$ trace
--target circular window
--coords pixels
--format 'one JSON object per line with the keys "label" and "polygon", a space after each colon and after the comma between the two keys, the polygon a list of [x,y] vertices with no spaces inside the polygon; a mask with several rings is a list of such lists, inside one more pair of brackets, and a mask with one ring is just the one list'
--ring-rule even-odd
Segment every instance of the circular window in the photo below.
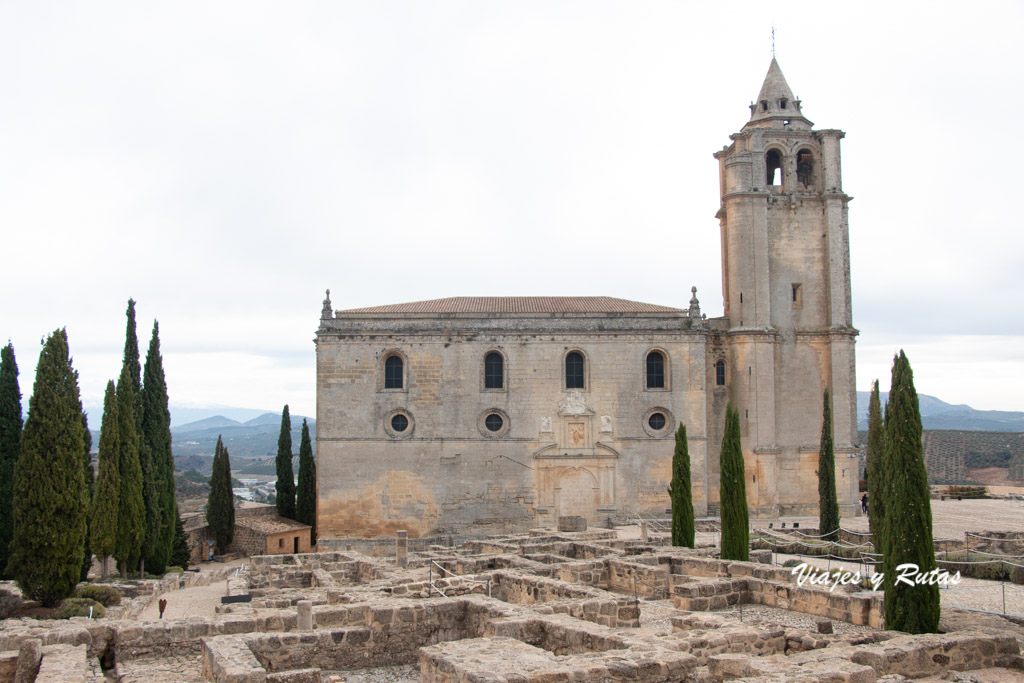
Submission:
{"label": "circular window", "polygon": [[646,411],[643,416],[642,427],[646,434],[652,437],[659,438],[664,438],[671,435],[674,424],[674,419],[670,411],[663,407],[653,407]]}
{"label": "circular window", "polygon": [[412,415],[403,409],[396,409],[387,414],[384,419],[383,426],[386,433],[393,439],[404,439],[411,436],[415,427],[415,423]]}
{"label": "circular window", "polygon": [[501,438],[508,434],[510,422],[507,414],[502,410],[495,408],[484,410],[478,417],[478,431],[485,437],[490,439]]}

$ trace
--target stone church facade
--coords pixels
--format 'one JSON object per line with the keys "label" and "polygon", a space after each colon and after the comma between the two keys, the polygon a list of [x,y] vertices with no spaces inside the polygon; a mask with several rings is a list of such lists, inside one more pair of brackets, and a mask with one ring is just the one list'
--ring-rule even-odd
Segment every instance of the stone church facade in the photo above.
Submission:
{"label": "stone church facade", "polygon": [[840,130],[814,130],[773,59],[748,122],[715,157],[719,161],[724,317],[710,319],[701,314],[695,289],[687,308],[673,308],[607,297],[462,297],[335,311],[327,295],[317,333],[317,429],[318,537],[331,538],[383,536],[404,528],[412,536],[509,532],[553,524],[561,515],[583,515],[593,524],[666,514],[675,428],[685,423],[691,460],[694,506],[698,517],[718,512],[718,460],[727,402],[739,409],[749,510],[760,517],[817,513],[817,466],[824,390],[832,392],[837,489],[843,515],[857,514],[856,404],[847,207],[841,181]]}

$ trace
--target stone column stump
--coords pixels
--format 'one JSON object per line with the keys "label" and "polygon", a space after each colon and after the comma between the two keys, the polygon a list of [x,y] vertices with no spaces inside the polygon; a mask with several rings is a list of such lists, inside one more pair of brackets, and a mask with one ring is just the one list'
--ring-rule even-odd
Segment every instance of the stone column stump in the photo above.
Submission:
{"label": "stone column stump", "polygon": [[312,601],[308,600],[299,600],[297,603],[297,631],[310,631],[314,629],[312,606]]}
{"label": "stone column stump", "polygon": [[396,564],[401,567],[407,566],[408,560],[408,532],[405,530],[398,530],[396,533]]}

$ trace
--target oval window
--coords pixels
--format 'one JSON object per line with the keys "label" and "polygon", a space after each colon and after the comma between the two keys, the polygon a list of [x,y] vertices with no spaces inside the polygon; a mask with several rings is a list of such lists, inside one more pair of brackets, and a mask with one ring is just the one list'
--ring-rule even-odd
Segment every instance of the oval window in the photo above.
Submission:
{"label": "oval window", "polygon": [[500,415],[492,413],[485,418],[485,425],[488,430],[492,432],[496,432],[502,429],[504,423],[502,418]]}
{"label": "oval window", "polygon": [[665,415],[659,412],[655,412],[649,416],[648,423],[651,428],[656,431],[662,430],[665,426],[667,421]]}
{"label": "oval window", "polygon": [[404,415],[398,414],[392,417],[391,424],[392,429],[396,432],[404,432],[408,428],[409,422],[408,418]]}

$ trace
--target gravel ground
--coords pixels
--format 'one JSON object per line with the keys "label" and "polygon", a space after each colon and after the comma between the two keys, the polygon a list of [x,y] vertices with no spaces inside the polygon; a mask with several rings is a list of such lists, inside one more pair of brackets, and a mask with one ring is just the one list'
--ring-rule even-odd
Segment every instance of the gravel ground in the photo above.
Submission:
{"label": "gravel ground", "polygon": [[[980,533],[987,531],[1024,531],[1024,502],[1020,501],[993,499],[963,500],[961,501],[932,499],[931,504],[933,519],[933,536],[937,539],[963,539],[965,531]],[[776,529],[780,526],[780,521],[785,521],[789,527],[794,521],[799,522],[801,527],[817,528],[818,517],[787,517],[782,520],[776,519],[751,519],[752,528],[767,528],[769,522],[773,522]],[[841,524],[843,528],[858,531],[868,531],[868,517],[862,515],[855,517],[842,517]]]}

